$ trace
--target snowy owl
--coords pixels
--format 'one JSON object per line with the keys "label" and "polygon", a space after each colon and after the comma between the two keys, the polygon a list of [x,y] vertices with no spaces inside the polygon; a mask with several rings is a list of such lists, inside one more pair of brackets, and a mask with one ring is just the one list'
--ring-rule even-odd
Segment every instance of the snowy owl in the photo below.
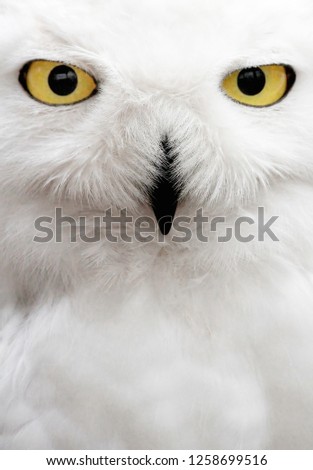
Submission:
{"label": "snowy owl", "polygon": [[208,0],[0,0],[0,151],[0,247],[1,251],[0,376],[0,449],[304,449],[313,446],[313,6],[311,0],[288,1]]}

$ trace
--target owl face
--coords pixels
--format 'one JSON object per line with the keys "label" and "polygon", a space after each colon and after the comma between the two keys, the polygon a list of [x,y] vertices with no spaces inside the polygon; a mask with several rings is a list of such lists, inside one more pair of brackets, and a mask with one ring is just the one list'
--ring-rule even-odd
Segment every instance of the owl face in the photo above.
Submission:
{"label": "owl face", "polygon": [[30,0],[23,2],[0,0],[1,41],[0,114],[1,141],[0,182],[4,192],[21,200],[44,199],[55,203],[64,201],[97,209],[124,208],[144,216],[153,210],[158,220],[161,216],[172,215],[183,205],[187,213],[203,207],[208,211],[229,210],[244,204],[253,204],[261,190],[271,190],[282,179],[310,179],[312,175],[313,121],[311,117],[313,105],[313,36],[312,32],[313,6],[309,0],[272,2],[267,0],[252,6],[250,1],[198,0],[192,2],[181,0],[104,0],[55,2]]}

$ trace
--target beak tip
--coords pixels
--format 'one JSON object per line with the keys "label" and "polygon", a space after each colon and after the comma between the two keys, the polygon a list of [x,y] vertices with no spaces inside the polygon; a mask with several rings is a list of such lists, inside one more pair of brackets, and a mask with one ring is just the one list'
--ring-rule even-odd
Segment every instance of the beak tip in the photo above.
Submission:
{"label": "beak tip", "polygon": [[162,219],[158,220],[158,222],[159,228],[162,234],[162,235],[167,236],[170,232],[172,228],[173,222],[173,218],[171,217],[163,217]]}

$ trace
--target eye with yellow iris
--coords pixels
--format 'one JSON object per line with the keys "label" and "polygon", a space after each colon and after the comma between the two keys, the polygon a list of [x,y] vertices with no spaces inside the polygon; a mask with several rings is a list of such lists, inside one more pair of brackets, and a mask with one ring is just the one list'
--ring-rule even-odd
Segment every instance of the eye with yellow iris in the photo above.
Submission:
{"label": "eye with yellow iris", "polygon": [[296,75],[294,71],[290,66],[280,65],[267,65],[263,66],[247,68],[235,71],[227,76],[222,83],[222,88],[226,95],[237,102],[248,106],[257,107],[266,107],[274,105],[283,99],[288,93],[294,84],[296,79]]}
{"label": "eye with yellow iris", "polygon": [[89,98],[95,94],[97,90],[97,85],[96,81],[90,74],[75,66],[68,65],[63,63],[43,60],[35,60],[25,65],[20,73],[20,82],[26,91],[36,100],[48,105],[69,105],[81,102]]}

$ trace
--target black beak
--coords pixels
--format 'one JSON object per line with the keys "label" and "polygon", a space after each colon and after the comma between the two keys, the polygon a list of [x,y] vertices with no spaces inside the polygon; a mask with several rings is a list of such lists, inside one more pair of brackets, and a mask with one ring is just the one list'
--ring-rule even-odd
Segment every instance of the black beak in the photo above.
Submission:
{"label": "black beak", "polygon": [[155,214],[160,230],[163,235],[168,235],[172,227],[178,203],[180,192],[174,177],[174,164],[175,156],[167,138],[162,142],[163,156],[161,166],[159,170],[159,177],[150,195],[151,205]]}

